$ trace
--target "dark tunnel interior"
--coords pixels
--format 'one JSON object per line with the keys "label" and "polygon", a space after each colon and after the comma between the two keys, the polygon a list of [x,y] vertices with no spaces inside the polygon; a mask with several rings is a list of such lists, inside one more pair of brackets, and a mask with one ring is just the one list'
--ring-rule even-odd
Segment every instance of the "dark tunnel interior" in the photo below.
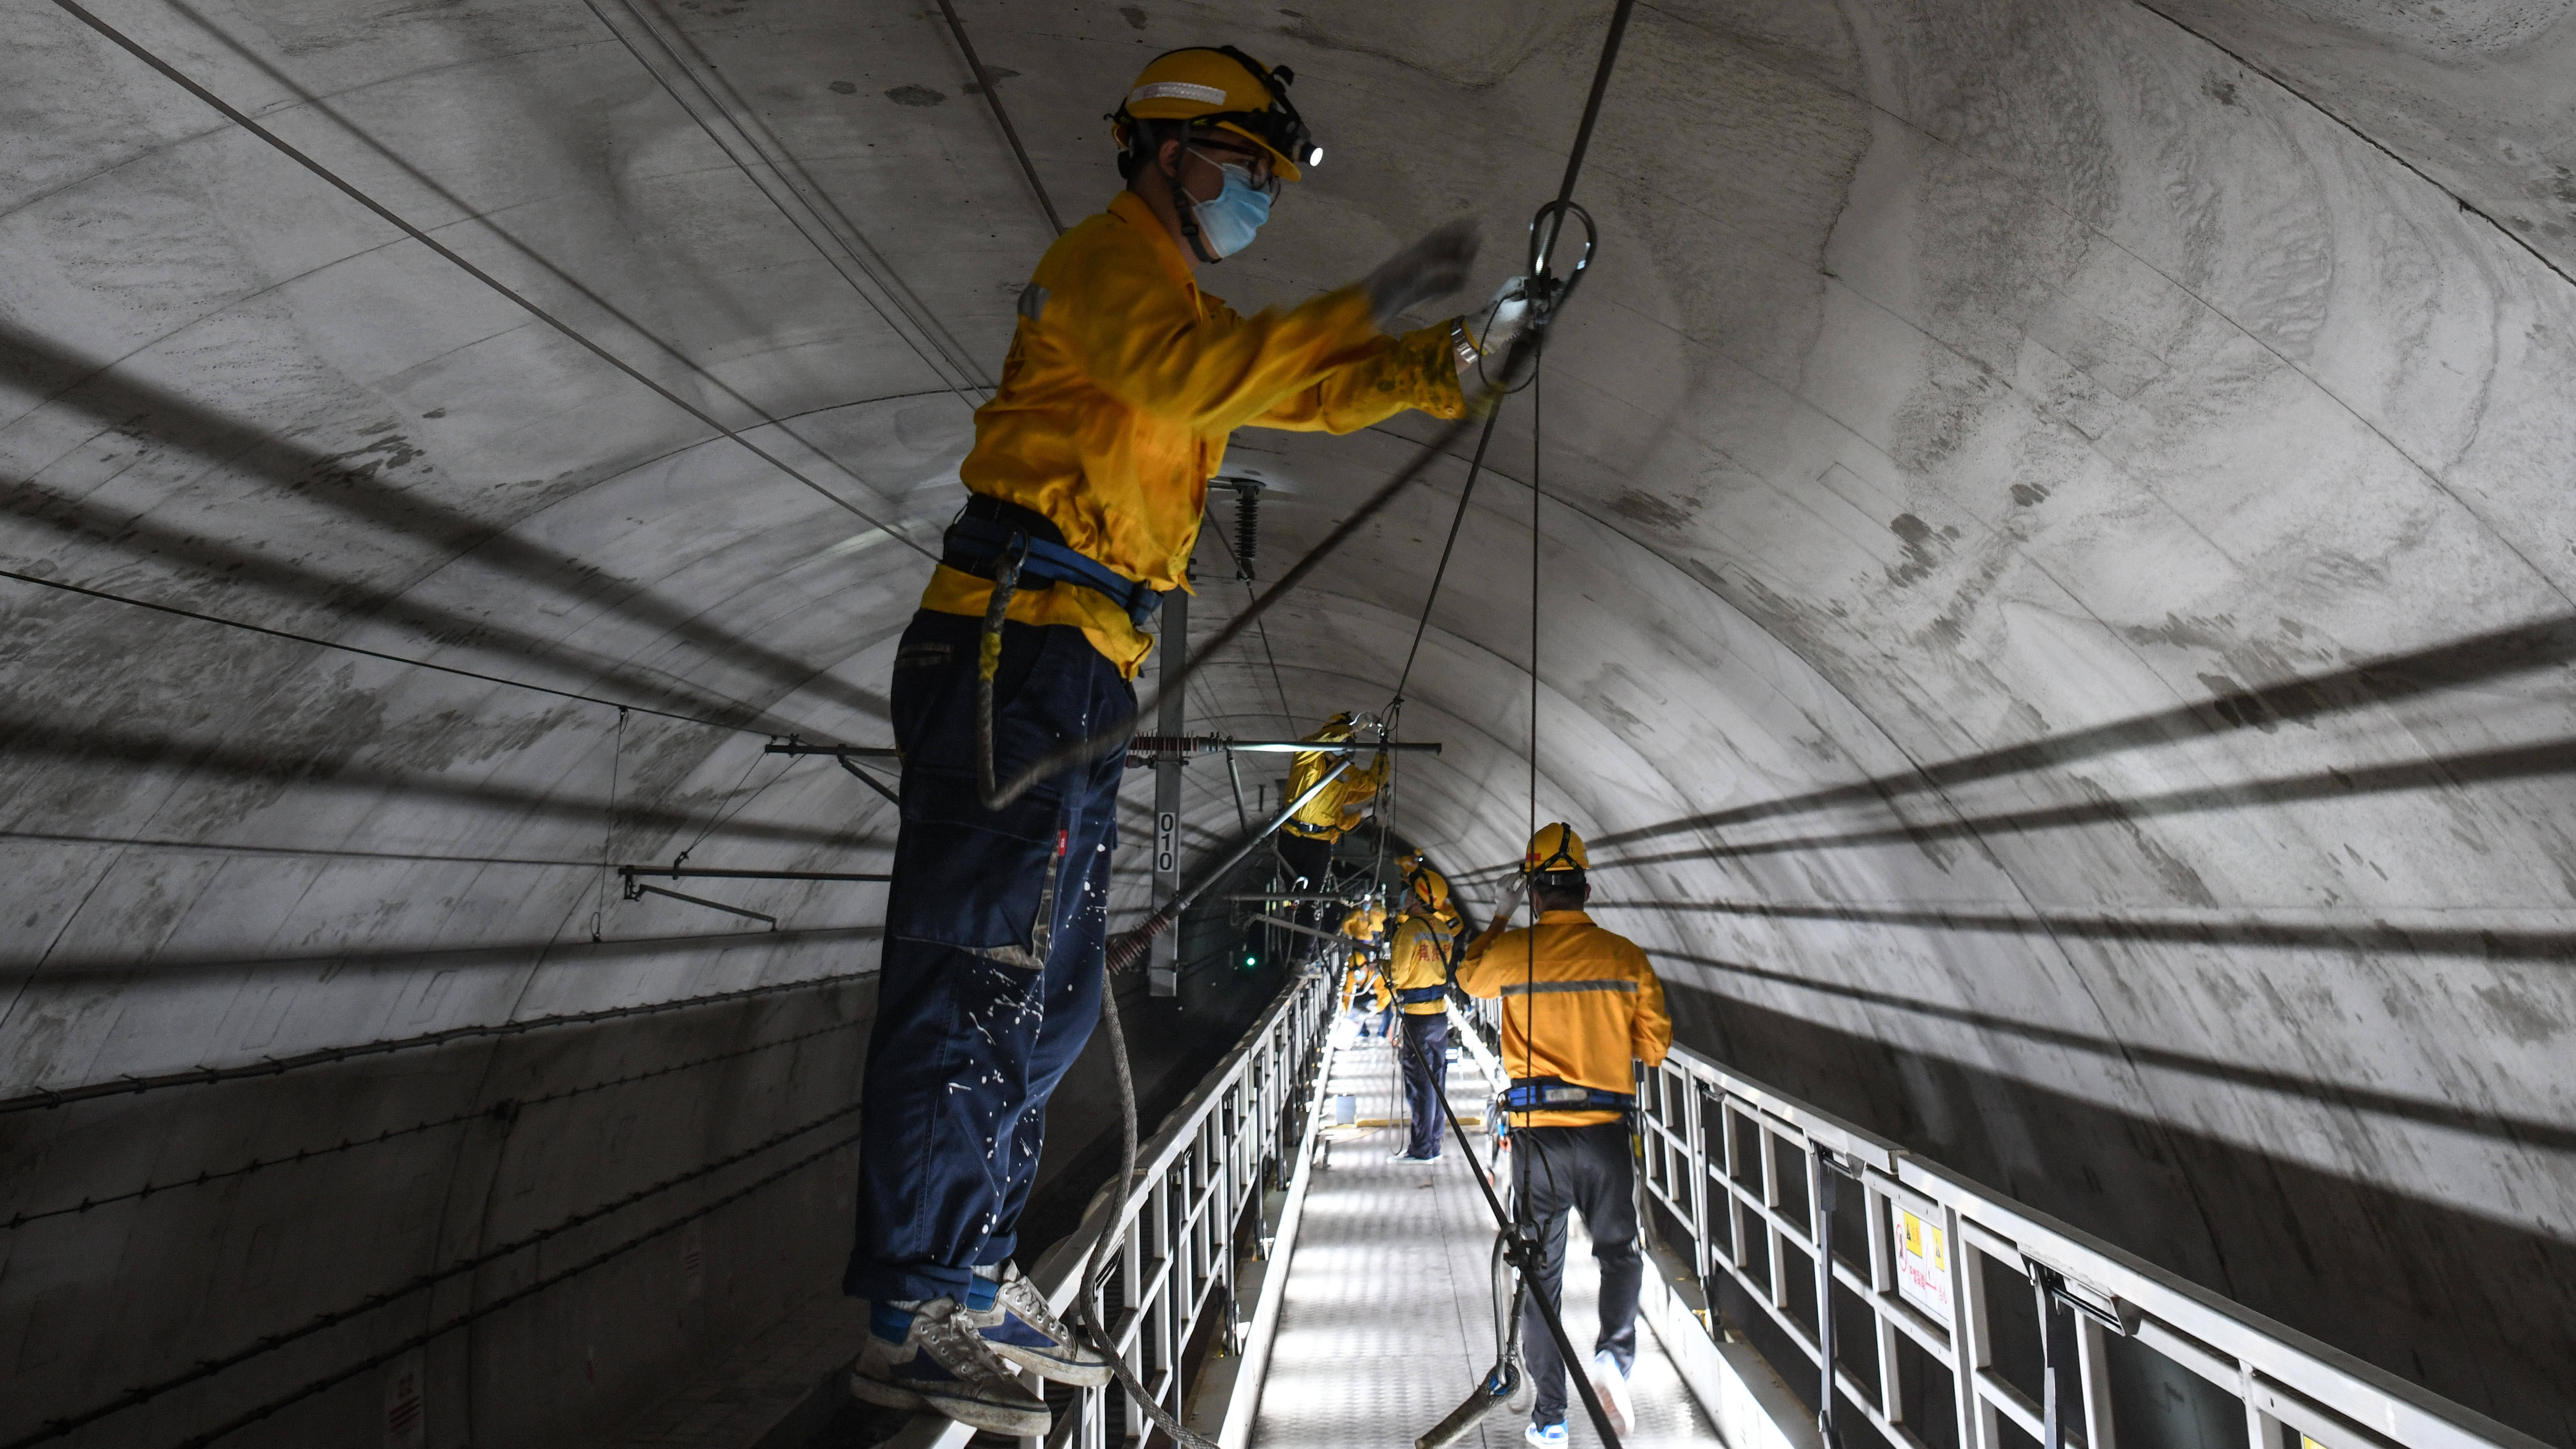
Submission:
{"label": "dark tunnel interior", "polygon": [[[0,1445],[168,1446],[272,1401],[293,1405],[232,1443],[374,1443],[373,1379],[302,1391],[419,1335],[435,1445],[606,1445],[687,1366],[837,1289],[886,888],[894,844],[893,765],[769,752],[776,740],[889,744],[889,679],[1040,253],[1120,186],[1102,112],[1156,52],[1230,41],[1286,64],[1328,155],[1206,284],[1247,314],[1347,284],[1441,221],[1481,224],[1471,303],[1519,267],[1530,209],[1557,192],[1611,2],[954,0],[986,80],[937,6],[770,0],[27,0],[0,70]],[[1486,447],[1417,413],[1345,435],[1242,429],[1224,471],[1263,485],[1257,559],[1240,582],[1231,502],[1211,496],[1183,643],[1205,644],[1409,464],[1427,464],[1183,691],[1187,731],[1282,739],[1400,698],[1407,755],[1377,819],[1442,866],[1480,917],[1536,822],[1573,821],[1592,842],[1597,919],[1647,948],[1687,1047],[2541,1443],[2576,1448],[2576,0],[1648,0],[1635,15],[1581,175],[1599,246],[1530,390],[1503,403]],[[1117,986],[1150,1131],[1289,983],[1287,955],[1222,901],[1184,918],[1180,995]],[[1030,1238],[1069,1234],[1117,1161],[1114,1078],[1095,1038],[1056,1102]],[[1286,757],[1199,758],[1181,770],[1183,855],[1212,863],[1285,791]],[[2123,1449],[2243,1445],[2242,1414],[2123,1348]],[[1111,925],[1151,908],[1152,771],[1127,772]],[[618,865],[760,873],[624,885]],[[79,18],[86,13],[234,111],[230,117]]]}

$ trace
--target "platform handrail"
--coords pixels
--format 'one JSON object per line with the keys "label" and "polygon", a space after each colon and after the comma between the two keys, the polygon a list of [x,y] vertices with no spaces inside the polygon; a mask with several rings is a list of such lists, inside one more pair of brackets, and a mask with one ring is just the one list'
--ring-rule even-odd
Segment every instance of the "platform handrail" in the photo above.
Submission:
{"label": "platform handrail", "polygon": [[[1819,1397],[1825,1366],[1815,1330],[1820,1241],[1832,1241],[1830,1280],[1864,1310],[1873,1363],[1852,1363],[1849,1330],[1835,1331],[1836,1416],[1849,1405],[1898,1449],[1925,1449],[1904,1414],[1897,1338],[1911,1339],[1927,1372],[1947,1374],[1954,1422],[1942,1436],[1963,1449],[2007,1449],[1999,1424],[2006,1419],[2047,1449],[2114,1449],[2109,1340],[2121,1336],[2195,1374],[2242,1402],[2249,1449],[2545,1449],[2543,1442],[2269,1318],[1844,1120],[1678,1046],[1659,1067],[1640,1068],[1637,1125],[1644,1191],[1668,1215],[1658,1227],[1683,1238],[1708,1310],[1702,1327],[1721,1334],[1718,1286],[1730,1279],[1804,1358],[1772,1367],[1812,1406]],[[2046,1368],[2027,1364],[2009,1378],[1997,1368],[1985,1267],[1989,1261],[2032,1284],[2034,1313],[2056,1303],[2072,1337],[2056,1446],[2046,1442],[2047,1412],[2011,1381],[2047,1383]],[[1831,1237],[1828,1174],[1861,1189],[1866,1238],[1856,1244]],[[1793,1153],[1804,1185],[1795,1204],[1784,1190],[1783,1151]]]}
{"label": "platform handrail", "polygon": [[[1123,1224],[1113,1222],[1116,1183],[1103,1185],[1075,1231],[1043,1256],[1029,1274],[1059,1313],[1071,1319],[1089,1244],[1123,1227],[1116,1266],[1103,1286],[1100,1319],[1141,1383],[1174,1414],[1185,1413],[1184,1353],[1208,1313],[1235,1302],[1238,1261],[1233,1239],[1246,1207],[1265,1190],[1265,1163],[1284,1173],[1295,1164],[1331,1017],[1329,985],[1319,975],[1296,978],[1138,1150],[1138,1170]],[[1074,1390],[1045,1442],[1049,1449],[1095,1449],[1144,1439],[1146,1414],[1114,1385]]]}

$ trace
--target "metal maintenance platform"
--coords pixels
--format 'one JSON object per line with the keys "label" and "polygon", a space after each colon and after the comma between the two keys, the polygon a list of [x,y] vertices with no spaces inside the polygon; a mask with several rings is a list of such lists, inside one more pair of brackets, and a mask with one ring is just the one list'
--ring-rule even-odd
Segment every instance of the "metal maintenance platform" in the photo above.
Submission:
{"label": "metal maintenance platform", "polygon": [[[1496,1230],[1462,1147],[1453,1137],[1436,1163],[1389,1160],[1407,1132],[1395,1050],[1384,1040],[1353,1041],[1343,1024],[1324,1095],[1323,1159],[1313,1170],[1252,1435],[1254,1449],[1324,1449],[1408,1445],[1456,1407],[1495,1359],[1491,1256]],[[1721,1443],[1652,1331],[1641,1322],[1632,1386],[1638,1423],[1624,1442],[1641,1449]],[[1563,1317],[1571,1337],[1587,1348],[1596,1330],[1596,1275],[1578,1217],[1572,1229]],[[1449,1064],[1449,1094],[1478,1160],[1491,1160],[1493,1145],[1480,1117],[1492,1089],[1472,1049]],[[1466,1444],[1508,1449],[1521,1447],[1531,1393],[1526,1383],[1507,1407],[1496,1407]],[[1577,1400],[1567,1417],[1573,1445],[1599,1443]]]}

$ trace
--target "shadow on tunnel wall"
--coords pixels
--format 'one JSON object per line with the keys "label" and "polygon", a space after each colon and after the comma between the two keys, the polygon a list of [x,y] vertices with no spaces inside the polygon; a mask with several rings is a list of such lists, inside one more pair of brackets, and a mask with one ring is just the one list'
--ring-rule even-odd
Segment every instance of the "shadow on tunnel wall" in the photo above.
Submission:
{"label": "shadow on tunnel wall", "polygon": [[[2202,676],[2217,692],[2212,698],[1888,775],[1599,836],[1591,842],[1594,851],[1853,805],[1895,807],[1899,797],[2060,768],[2079,762],[2251,729],[2268,735],[2288,723],[2306,723],[2576,662],[2576,616],[2561,616],[2464,637],[2421,650],[2366,660],[2346,668],[2243,688],[2220,676]],[[2032,812],[1942,827],[1949,834],[1982,829],[2032,829],[2149,814],[2461,784],[2568,770],[2576,742],[2561,740],[2538,745],[2309,775],[2122,802],[2092,802],[2064,820],[2054,812]],[[1751,850],[1778,851],[1818,844],[1857,844],[1918,839],[1920,827],[1803,841],[1767,842]],[[1628,857],[1622,864],[1663,857]]]}
{"label": "shadow on tunnel wall", "polygon": [[273,1074],[151,1090],[0,1116],[0,1442],[50,1442],[49,1421],[95,1422],[65,1442],[104,1446],[169,1444],[267,1408],[228,1444],[372,1443],[382,1436],[386,1369],[370,1357],[427,1333],[417,1360],[436,1441],[504,1447],[592,1442],[669,1388],[671,1372],[746,1337],[836,1281],[848,1244],[857,1089],[874,981],[849,977],[759,989],[701,1007],[352,1060],[286,1064]]}
{"label": "shadow on tunnel wall", "polygon": [[[235,418],[165,388],[117,374],[36,334],[0,323],[0,381],[12,382],[139,448],[163,447],[186,456],[201,470],[232,470],[259,480],[277,497],[336,515],[351,528],[411,541],[443,564],[462,557],[509,577],[560,608],[605,611],[745,669],[782,696],[804,690],[870,718],[886,717],[881,696],[711,621],[703,609],[550,550],[510,532],[515,519],[486,519],[438,500],[428,486],[437,478],[394,480],[396,470],[434,467],[390,424],[364,432],[369,442],[334,453]],[[652,669],[538,636],[507,623],[405,598],[402,592],[283,559],[251,539],[229,542],[101,505],[34,481],[10,479],[5,511],[24,528],[131,556],[181,564],[180,586],[200,595],[208,588],[247,587],[346,617],[378,619],[406,627],[434,641],[552,665],[674,708],[741,725],[761,724],[767,712]],[[518,510],[533,512],[558,495],[558,490],[528,490]]]}
{"label": "shadow on tunnel wall", "polygon": [[[2576,1298],[2576,1246],[1960,1063],[1915,1052],[1708,991],[1667,983],[1679,1041],[1755,1078],[1863,1126],[2284,1323],[2551,1443],[2576,1446],[2576,1323],[2565,1310]],[[2182,1400],[2181,1390],[2143,1395],[2158,1426],[2144,1441],[2156,1449],[2231,1449],[2244,1443],[2242,1421]],[[2040,1149],[2036,1162],[2014,1162],[1999,1147],[1998,1118]]]}

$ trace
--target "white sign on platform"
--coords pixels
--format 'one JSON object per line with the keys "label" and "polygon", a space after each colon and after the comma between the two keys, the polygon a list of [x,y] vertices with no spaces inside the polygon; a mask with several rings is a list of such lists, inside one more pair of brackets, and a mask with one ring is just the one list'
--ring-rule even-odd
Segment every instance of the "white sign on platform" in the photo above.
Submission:
{"label": "white sign on platform", "polygon": [[1933,1319],[1948,1324],[1952,1310],[1946,1237],[1942,1227],[1900,1207],[1894,1209],[1898,1220],[1895,1259],[1898,1286],[1902,1296]]}

